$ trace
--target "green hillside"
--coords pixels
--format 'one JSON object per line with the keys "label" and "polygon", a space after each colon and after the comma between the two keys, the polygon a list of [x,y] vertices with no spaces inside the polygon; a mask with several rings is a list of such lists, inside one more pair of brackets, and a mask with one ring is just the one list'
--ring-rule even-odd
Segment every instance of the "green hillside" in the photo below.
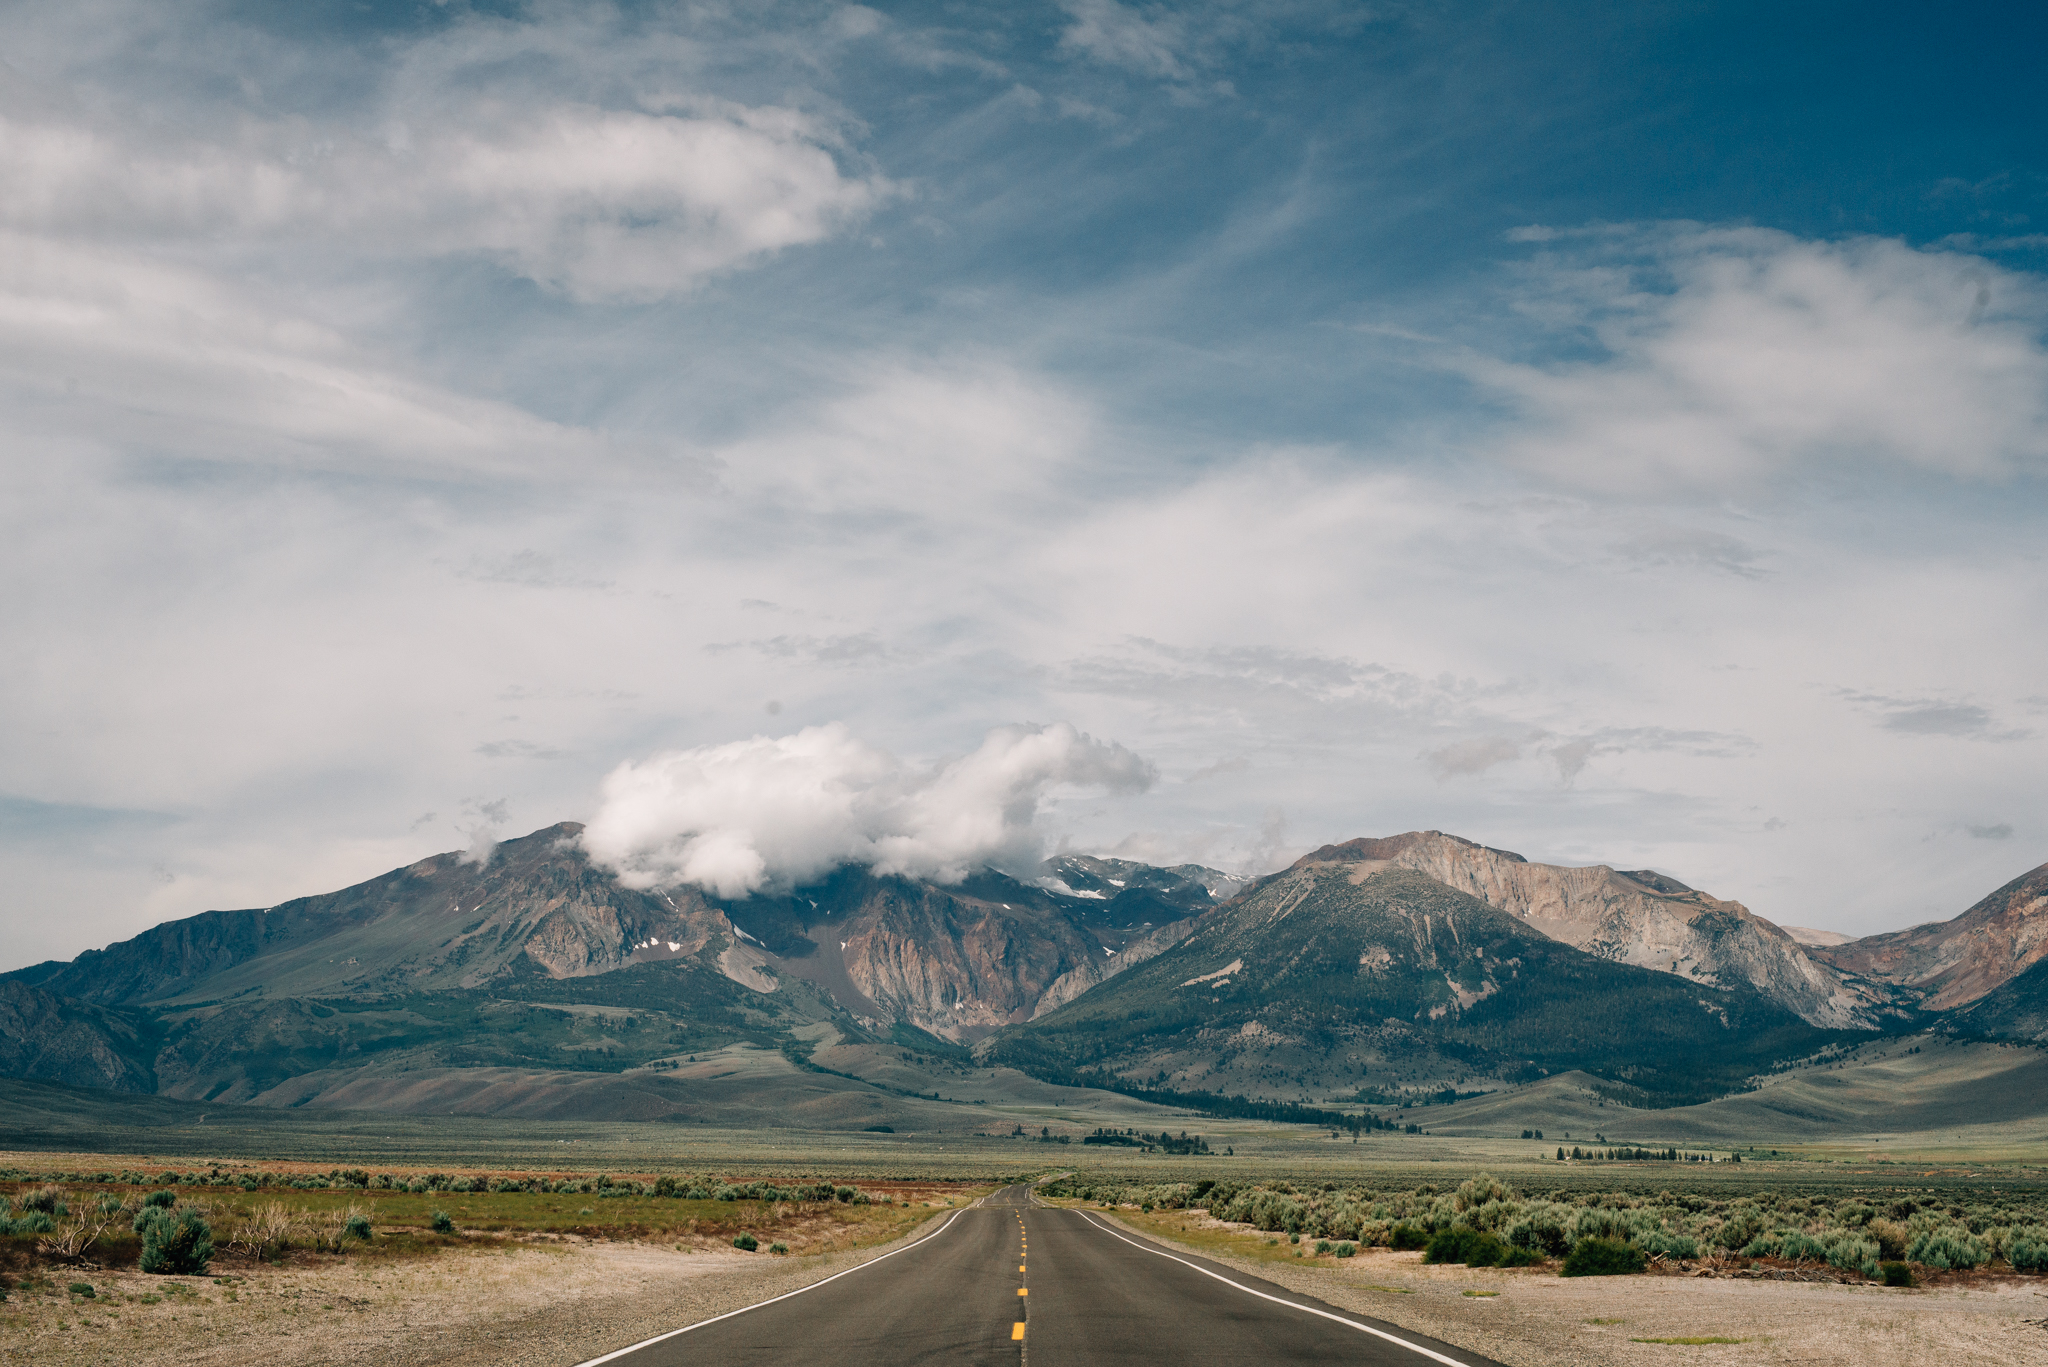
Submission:
{"label": "green hillside", "polygon": [[1111,1074],[1124,1084],[1288,1100],[1353,1096],[1368,1102],[1441,1089],[1523,1082],[1576,1068],[1598,1075],[1621,1096],[1656,1105],[1681,1105],[1733,1091],[1775,1060],[1810,1052],[1834,1038],[1747,989],[1722,990],[1600,959],[1547,938],[1505,913],[1414,872],[1371,863],[1305,862],[1213,913],[1207,924],[1175,948],[1099,986],[1056,1012],[993,1036],[980,1055],[1048,1078]]}

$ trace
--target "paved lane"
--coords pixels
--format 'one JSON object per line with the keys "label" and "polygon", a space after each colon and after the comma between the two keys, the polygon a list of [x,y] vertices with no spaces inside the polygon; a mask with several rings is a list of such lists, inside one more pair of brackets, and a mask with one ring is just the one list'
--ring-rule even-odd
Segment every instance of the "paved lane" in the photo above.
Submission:
{"label": "paved lane", "polygon": [[1132,1236],[1088,1212],[1038,1207],[1025,1187],[1011,1187],[953,1215],[916,1243],[796,1293],[592,1361],[624,1367],[785,1367],[794,1362],[849,1367],[904,1367],[911,1364],[985,1364],[989,1367],[1152,1367],[1156,1364],[1337,1363],[1392,1367],[1494,1367],[1490,1360]]}

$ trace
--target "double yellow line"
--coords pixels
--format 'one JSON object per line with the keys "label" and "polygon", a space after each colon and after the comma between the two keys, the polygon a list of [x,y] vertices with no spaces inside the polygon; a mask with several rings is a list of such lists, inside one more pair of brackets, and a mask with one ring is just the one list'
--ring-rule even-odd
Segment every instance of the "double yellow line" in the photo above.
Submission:
{"label": "double yellow line", "polygon": [[[1019,1213],[1018,1218],[1020,1229],[1020,1262],[1019,1267],[1020,1281],[1024,1280],[1026,1271],[1025,1259],[1028,1254],[1028,1235],[1023,1216]],[[1026,1322],[1021,1318],[1012,1324],[1012,1341],[1021,1341],[1025,1338]],[[1028,1286],[1020,1286],[1017,1293],[1020,1298],[1028,1297]],[[1023,1314],[1023,1306],[1020,1302],[1020,1314]]]}

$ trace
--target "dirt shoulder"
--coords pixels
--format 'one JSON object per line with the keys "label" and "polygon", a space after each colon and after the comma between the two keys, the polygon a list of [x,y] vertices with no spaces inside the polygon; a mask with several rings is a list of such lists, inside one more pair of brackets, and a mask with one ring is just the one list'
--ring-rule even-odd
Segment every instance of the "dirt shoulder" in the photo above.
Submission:
{"label": "dirt shoulder", "polygon": [[[891,1245],[804,1258],[692,1251],[629,1242],[573,1241],[449,1250],[433,1258],[382,1263],[338,1260],[323,1266],[258,1267],[225,1276],[162,1278],[125,1270],[48,1273],[42,1289],[17,1288],[0,1308],[0,1365],[90,1367],[116,1361],[135,1367],[250,1367],[288,1361],[300,1367],[560,1367],[808,1284],[889,1252],[934,1227],[935,1221]],[[67,1292],[74,1278],[94,1286],[90,1300]]]}
{"label": "dirt shoulder", "polygon": [[[1889,1289],[1878,1286],[1659,1276],[1565,1278],[1540,1270],[1424,1265],[1421,1253],[1368,1249],[1341,1261],[1296,1260],[1279,1245],[1267,1253],[1263,1235],[1247,1235],[1260,1254],[1233,1251],[1224,1237],[1235,1228],[1205,1218],[1096,1211],[1169,1250],[1188,1251],[1346,1309],[1394,1323],[1516,1367],[1557,1367],[1561,1364],[1631,1367],[1709,1361],[1744,1364],[1853,1364],[1857,1367],[1920,1367],[1941,1362],[2028,1367],[2048,1360],[2048,1282],[2035,1278],[1985,1281],[1972,1286]],[[1731,1342],[1657,1343],[1655,1339],[1735,1340]]]}

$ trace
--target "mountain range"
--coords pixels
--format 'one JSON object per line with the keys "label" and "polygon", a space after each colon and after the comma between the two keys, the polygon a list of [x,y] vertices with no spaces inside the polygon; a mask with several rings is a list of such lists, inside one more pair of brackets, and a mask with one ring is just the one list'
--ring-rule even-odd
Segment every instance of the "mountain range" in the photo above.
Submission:
{"label": "mountain range", "polygon": [[170,921],[114,946],[0,975],[0,1074],[213,1102],[406,1108],[551,1106],[679,1115],[711,1056],[831,1092],[819,1110],[849,1124],[868,1117],[861,1088],[917,1098],[972,1066],[1166,1097],[1379,1100],[1516,1083],[1579,1069],[1640,1105],[1692,1104],[1842,1039],[1933,1027],[1974,1038],[2048,1039],[2048,866],[2031,871],[1951,921],[1829,946],[1806,942],[1745,909],[1648,870],[1549,866],[1434,830],[1328,846],[1254,881],[1205,868],[1061,855],[1025,879],[988,869],[949,885],[841,868],[812,886],[744,899],[628,888],[584,854],[574,822],[499,844],[486,858],[440,854],[338,892]]}

